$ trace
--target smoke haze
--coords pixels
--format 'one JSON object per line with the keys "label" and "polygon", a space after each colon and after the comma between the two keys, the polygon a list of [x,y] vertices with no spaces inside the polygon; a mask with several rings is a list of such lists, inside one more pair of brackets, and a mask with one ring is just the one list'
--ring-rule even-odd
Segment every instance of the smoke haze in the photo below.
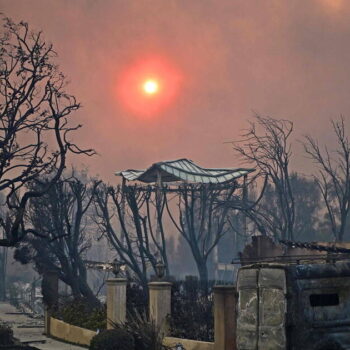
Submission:
{"label": "smoke haze", "polygon": [[[45,39],[53,43],[59,55],[58,63],[71,82],[67,90],[78,97],[84,107],[76,114],[77,122],[85,124],[79,135],[79,144],[96,149],[100,156],[84,160],[93,173],[99,173],[105,180],[114,181],[113,171],[128,168],[143,168],[155,161],[187,157],[205,167],[239,166],[229,145],[223,142],[237,139],[240,131],[254,113],[293,120],[297,137],[309,132],[327,142],[330,134],[328,119],[343,114],[349,122],[350,110],[350,2],[343,0],[219,0],[59,0],[0,0],[0,11],[16,21],[26,20],[34,30],[43,30]],[[184,79],[175,100],[155,118],[142,118],[125,109],[116,96],[116,90],[119,78],[131,63],[150,55],[165,57],[180,70]],[[306,165],[306,160],[297,149],[295,166],[300,169]]]}

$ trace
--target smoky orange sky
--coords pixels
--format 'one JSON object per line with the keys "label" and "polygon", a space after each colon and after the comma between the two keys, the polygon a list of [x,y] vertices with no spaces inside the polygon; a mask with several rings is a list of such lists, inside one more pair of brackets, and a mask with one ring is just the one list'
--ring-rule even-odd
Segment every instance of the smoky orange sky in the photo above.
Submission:
{"label": "smoky orange sky", "polygon": [[[59,54],[58,62],[70,81],[68,91],[77,96],[84,107],[76,114],[77,122],[85,124],[77,139],[83,146],[96,148],[99,156],[81,161],[88,165],[92,174],[97,174],[109,181],[115,181],[113,172],[127,168],[143,168],[155,161],[187,157],[203,166],[214,167],[239,165],[229,145],[223,142],[237,139],[240,131],[255,113],[293,120],[295,124],[295,139],[299,138],[305,133],[310,133],[326,142],[330,139],[329,119],[343,114],[350,123],[350,1],[346,0],[76,0],[0,0],[0,11],[17,21],[25,20],[35,29],[41,29]],[[162,59],[181,77],[171,99],[155,112],[155,116],[144,117],[121,101],[118,91],[123,77],[130,67],[149,58]],[[301,153],[301,148],[296,147],[294,166],[299,169],[308,164]]]}

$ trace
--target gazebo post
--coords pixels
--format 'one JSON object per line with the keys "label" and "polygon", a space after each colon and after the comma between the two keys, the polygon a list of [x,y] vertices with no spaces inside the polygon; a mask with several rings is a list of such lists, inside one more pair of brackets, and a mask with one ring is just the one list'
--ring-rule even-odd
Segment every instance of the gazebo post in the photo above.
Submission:
{"label": "gazebo post", "polygon": [[[248,196],[247,183],[247,175],[246,173],[243,177],[243,193],[242,197],[244,208],[246,208]],[[247,218],[245,214],[243,214],[243,232],[245,237],[247,237]]]}
{"label": "gazebo post", "polygon": [[156,237],[157,240],[161,239],[160,238],[160,227],[158,217],[159,211],[158,209],[161,204],[161,197],[162,179],[161,173],[158,169],[157,171],[157,175],[156,190],[156,202],[157,218]]}
{"label": "gazebo post", "polygon": [[121,221],[126,222],[124,221],[125,217],[125,194],[126,180],[123,176],[122,178],[122,182],[121,189],[122,193],[121,208],[121,217],[120,224],[121,240],[123,247],[125,242],[125,237],[122,226]]}
{"label": "gazebo post", "polygon": [[[156,203],[157,219],[156,234],[156,238],[158,242],[161,240],[161,236],[160,221],[161,220],[158,215],[159,215],[161,211],[160,210],[162,203],[162,192],[161,192],[163,187],[162,176],[161,172],[158,168],[157,172],[156,193]],[[169,270],[168,263],[166,257],[163,256],[161,251],[159,251],[160,258],[162,262],[166,265],[166,273],[169,274]]]}

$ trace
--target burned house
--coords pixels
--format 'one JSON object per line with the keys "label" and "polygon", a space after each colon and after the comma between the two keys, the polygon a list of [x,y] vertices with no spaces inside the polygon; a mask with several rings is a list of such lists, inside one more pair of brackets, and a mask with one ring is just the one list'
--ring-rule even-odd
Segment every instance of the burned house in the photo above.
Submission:
{"label": "burned house", "polygon": [[[320,244],[290,245],[285,249],[280,245],[274,245],[270,239],[260,238],[243,252],[242,257],[244,262],[238,273],[237,282],[238,299],[237,330],[237,350],[269,349],[322,350],[350,349],[350,249],[328,244]],[[249,253],[257,252],[255,248],[260,249],[255,261],[250,260]]]}

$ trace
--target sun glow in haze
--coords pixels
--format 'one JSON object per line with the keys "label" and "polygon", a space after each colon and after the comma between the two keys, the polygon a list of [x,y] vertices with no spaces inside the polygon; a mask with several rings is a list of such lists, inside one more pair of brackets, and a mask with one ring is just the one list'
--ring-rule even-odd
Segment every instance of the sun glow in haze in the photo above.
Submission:
{"label": "sun glow in haze", "polygon": [[143,85],[143,89],[146,94],[152,95],[157,93],[159,89],[159,87],[157,81],[153,80],[146,80]]}
{"label": "sun glow in haze", "polygon": [[172,63],[169,59],[162,57],[156,57],[152,56],[135,62],[126,67],[120,75],[117,84],[117,93],[118,101],[125,111],[137,116],[149,119],[159,115],[174,102],[179,93],[182,77],[179,70]]}

